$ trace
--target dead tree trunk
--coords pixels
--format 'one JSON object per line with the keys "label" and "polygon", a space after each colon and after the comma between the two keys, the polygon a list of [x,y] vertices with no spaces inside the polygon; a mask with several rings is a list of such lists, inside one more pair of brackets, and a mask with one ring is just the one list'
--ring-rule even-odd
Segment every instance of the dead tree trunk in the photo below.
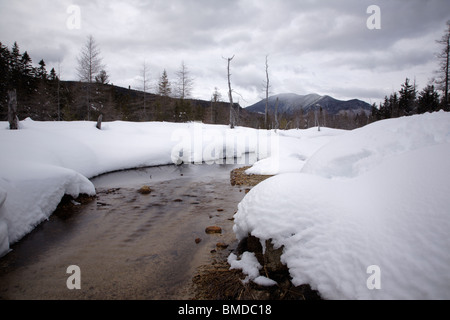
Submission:
{"label": "dead tree trunk", "polygon": [[270,87],[269,83],[268,64],[268,56],[266,55],[265,67],[266,75],[266,93],[265,110],[265,114],[264,121],[265,129],[268,129],[268,122],[267,124],[268,116],[268,112],[269,94],[269,87]]}
{"label": "dead tree trunk", "polygon": [[229,97],[230,103],[230,128],[233,129],[235,124],[234,123],[234,118],[233,105],[232,92],[230,78],[230,63],[233,58],[234,58],[234,54],[233,57],[229,58],[227,58],[228,64],[227,68],[228,76]]}
{"label": "dead tree trunk", "polygon": [[8,120],[10,125],[10,129],[13,130],[17,130],[18,128],[18,123],[19,123],[17,115],[17,100],[16,91],[15,89],[13,90],[9,90],[8,93]]}
{"label": "dead tree trunk", "polygon": [[96,128],[100,130],[101,130],[102,120],[103,115],[101,114],[100,114],[97,121]]}
{"label": "dead tree trunk", "polygon": [[279,129],[278,113],[278,97],[276,98],[275,111],[275,133],[277,129]]}

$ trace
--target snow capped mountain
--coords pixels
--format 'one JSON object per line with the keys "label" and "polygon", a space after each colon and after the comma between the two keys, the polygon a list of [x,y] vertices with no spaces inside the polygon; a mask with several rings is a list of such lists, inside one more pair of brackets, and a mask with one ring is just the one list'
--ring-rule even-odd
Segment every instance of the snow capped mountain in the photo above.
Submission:
{"label": "snow capped mountain", "polygon": [[[317,106],[320,106],[330,114],[337,114],[343,111],[351,111],[358,113],[364,110],[368,113],[371,112],[371,106],[366,102],[356,99],[346,101],[338,100],[327,95],[323,96],[316,94],[299,95],[294,93],[284,93],[269,97],[268,111],[270,113],[274,112],[277,98],[278,98],[278,112],[290,114],[302,108],[303,112],[307,112]],[[265,112],[265,107],[266,99],[263,99],[255,104],[246,108],[247,111],[263,113]]]}

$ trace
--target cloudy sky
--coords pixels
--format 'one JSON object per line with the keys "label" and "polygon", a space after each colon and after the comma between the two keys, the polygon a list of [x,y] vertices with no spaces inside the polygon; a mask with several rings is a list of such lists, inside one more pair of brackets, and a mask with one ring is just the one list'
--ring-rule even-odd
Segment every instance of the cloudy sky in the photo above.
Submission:
{"label": "cloudy sky", "polygon": [[[378,102],[394,91],[398,91],[405,78],[416,79],[419,90],[428,83],[437,67],[435,55],[440,49],[436,42],[444,33],[446,21],[450,19],[450,1],[446,0],[269,0],[130,0],[124,1],[102,0],[0,0],[0,42],[10,47],[16,40],[22,52],[27,50],[36,66],[40,59],[44,59],[48,70],[60,64],[62,80],[78,80],[76,75],[77,57],[88,36],[92,35],[98,44],[111,82],[116,85],[135,88],[142,86],[140,78],[145,60],[154,88],[162,71],[166,69],[170,80],[175,80],[175,74],[183,60],[194,80],[193,98],[209,99],[216,86],[221,93],[227,102],[226,57],[235,56],[231,63],[232,86],[235,91],[234,100],[246,107],[264,98],[265,58],[268,54],[271,94],[290,92],[301,94],[316,93],[327,94],[339,99],[359,98],[370,103]],[[371,4],[380,7],[380,29],[368,29],[367,24],[374,13],[366,11]]]}

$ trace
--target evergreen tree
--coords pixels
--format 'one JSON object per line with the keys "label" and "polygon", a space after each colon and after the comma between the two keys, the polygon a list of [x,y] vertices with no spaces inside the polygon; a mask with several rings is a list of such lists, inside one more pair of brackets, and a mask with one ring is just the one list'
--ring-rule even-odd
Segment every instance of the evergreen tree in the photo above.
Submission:
{"label": "evergreen tree", "polygon": [[373,103],[371,107],[371,115],[375,122],[376,121],[381,120],[381,111],[380,113],[381,105],[379,110],[378,107],[377,109],[376,103]]}
{"label": "evergreen tree", "polygon": [[3,45],[0,41],[0,120],[5,120],[7,116],[7,92],[9,87],[10,79],[10,53],[8,47]]}
{"label": "evergreen tree", "polygon": [[17,42],[14,42],[14,43],[11,50],[10,59],[10,63],[11,71],[18,74],[20,73],[20,59],[21,55],[20,54],[20,50],[18,45]]}
{"label": "evergreen tree", "polygon": [[390,95],[389,102],[391,110],[391,114],[393,118],[401,116],[400,115],[400,111],[398,95],[395,91],[394,93]]}
{"label": "evergreen tree", "polygon": [[46,65],[43,59],[41,59],[39,63],[39,66],[36,72],[36,76],[41,79],[44,80],[46,80],[48,75],[45,67]]}
{"label": "evergreen tree", "polygon": [[56,72],[54,68],[52,68],[49,75],[49,80],[52,81],[56,81],[57,79],[57,77]]}
{"label": "evergreen tree", "polygon": [[418,100],[418,113],[432,112],[435,111],[439,110],[439,95],[435,90],[434,85],[428,85],[420,92]]}
{"label": "evergreen tree", "polygon": [[35,75],[34,73],[34,69],[32,65],[32,60],[27,52],[28,51],[25,51],[20,60],[19,69],[22,76],[27,77],[31,77]]}
{"label": "evergreen tree", "polygon": [[16,41],[14,43],[9,54],[9,60],[8,58],[10,74],[9,75],[9,87],[10,89],[14,88],[18,89],[20,82],[21,84],[21,77],[20,64],[21,56],[19,47]]}
{"label": "evergreen tree", "polygon": [[104,84],[108,84],[109,81],[109,77],[107,73],[103,68],[96,77],[95,75],[95,79],[96,83]]}
{"label": "evergreen tree", "polygon": [[167,73],[165,69],[164,69],[163,73],[160,78],[158,86],[158,94],[164,97],[169,97],[171,94],[171,85],[168,79]]}
{"label": "evergreen tree", "polygon": [[405,81],[405,83],[400,87],[402,87],[400,91],[399,92],[400,95],[399,100],[399,116],[409,115],[413,113],[416,96],[416,92],[415,85],[414,86],[409,83],[409,79],[407,77]]}
{"label": "evergreen tree", "polygon": [[386,95],[383,103],[380,103],[380,108],[379,112],[380,114],[379,118],[382,119],[386,119],[391,117],[391,105],[389,100],[387,96]]}
{"label": "evergreen tree", "polygon": [[390,99],[387,98],[387,96],[385,96],[384,107],[384,118],[387,119],[391,118],[392,116],[392,104],[390,100]]}

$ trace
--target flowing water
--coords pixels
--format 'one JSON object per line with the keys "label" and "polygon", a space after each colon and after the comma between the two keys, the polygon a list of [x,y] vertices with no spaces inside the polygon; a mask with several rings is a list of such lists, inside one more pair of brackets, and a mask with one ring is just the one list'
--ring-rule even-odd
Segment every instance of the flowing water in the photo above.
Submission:
{"label": "flowing water", "polygon": [[[230,244],[236,241],[232,229],[232,218],[237,209],[237,205],[245,195],[243,188],[230,186],[230,170],[243,165],[202,165],[166,166],[116,172],[92,179],[97,191],[95,199],[85,204],[75,205],[69,214],[61,215],[55,214],[12,247],[12,251],[0,260],[0,299],[193,299],[192,280],[198,267],[209,263],[218,242]],[[66,282],[72,274],[66,271],[71,264],[80,267],[79,277],[81,289],[68,289]],[[216,225],[222,228],[222,234],[205,234],[205,227]],[[149,194],[140,194],[137,189],[147,184],[153,191]]]}

